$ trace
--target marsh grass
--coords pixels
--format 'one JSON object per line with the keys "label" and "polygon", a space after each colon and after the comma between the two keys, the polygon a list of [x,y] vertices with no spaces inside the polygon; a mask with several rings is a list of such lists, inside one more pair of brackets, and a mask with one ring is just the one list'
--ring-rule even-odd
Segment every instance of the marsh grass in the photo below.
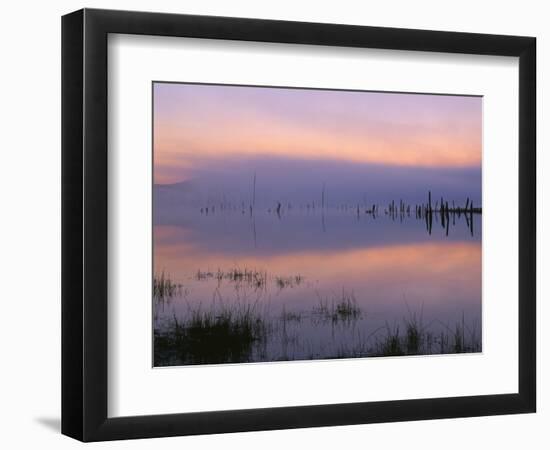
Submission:
{"label": "marsh grass", "polygon": [[218,269],[217,271],[203,270],[198,270],[195,274],[194,278],[198,281],[206,281],[212,279],[216,279],[219,283],[224,280],[235,283],[238,285],[244,284],[255,289],[267,289],[267,285],[269,281],[273,281],[276,287],[280,290],[287,288],[292,288],[301,285],[305,278],[301,275],[283,276],[268,277],[267,271],[259,271],[255,269],[235,267],[227,270]]}
{"label": "marsh grass", "polygon": [[155,366],[172,365],[173,361],[181,361],[186,364],[207,364],[245,362],[249,361],[252,355],[254,345],[265,341],[269,330],[269,325],[258,309],[256,304],[220,305],[212,304],[208,309],[204,309],[200,306],[189,311],[184,320],[178,320],[176,316],[161,329],[155,330],[154,340],[155,352]]}
{"label": "marsh grass", "polygon": [[161,300],[170,299],[175,296],[181,294],[182,290],[182,284],[176,283],[171,280],[170,275],[166,274],[163,270],[160,275],[155,275],[153,278],[153,295],[155,299]]}
{"label": "marsh grass", "polygon": [[275,283],[276,287],[280,290],[288,287],[292,288],[298,286],[303,282],[304,278],[300,275],[296,275],[294,276],[276,276],[274,280],[275,280]]}
{"label": "marsh grass", "polygon": [[[238,292],[236,301],[228,301],[221,296],[220,290],[216,288],[210,305],[187,303],[187,311],[180,316],[166,317],[160,322],[155,322],[154,339],[154,366],[232,363],[303,359],[321,359],[466,353],[481,352],[480,328],[474,323],[469,328],[463,319],[452,325],[435,320],[425,325],[423,318],[423,308],[416,312],[411,311],[407,306],[408,314],[394,324],[386,323],[373,330],[355,323],[365,315],[358,305],[354,293],[344,289],[338,294],[333,293],[324,298],[317,292],[318,303],[313,309],[305,310],[289,309],[284,304],[280,313],[269,314],[270,303],[265,301],[264,293],[257,293],[254,300]],[[161,273],[156,284],[158,291],[167,294],[173,292],[175,283]],[[325,334],[327,341],[309,341],[311,327],[327,327],[328,332],[321,328],[314,332]],[[341,341],[342,332],[348,337]]]}
{"label": "marsh grass", "polygon": [[225,280],[239,284],[245,284],[256,289],[262,289],[266,287],[267,283],[267,271],[261,271],[246,268],[242,269],[235,267],[226,271],[219,269],[215,272],[198,270],[195,275],[195,280],[202,281],[211,279],[215,279],[219,282]]}
{"label": "marsh grass", "polygon": [[240,283],[244,282],[250,286],[257,288],[265,287],[267,280],[267,272],[263,271],[251,270],[246,268],[242,270],[238,268],[234,268],[224,273],[225,272],[218,271],[218,279],[224,278],[234,282]]}
{"label": "marsh grass", "polygon": [[332,321],[333,323],[342,322],[348,323],[360,319],[362,315],[361,309],[358,305],[353,291],[348,292],[343,288],[340,295],[333,295],[332,298],[322,297],[317,291],[318,302],[317,306],[313,308],[312,314],[317,317],[322,321]]}
{"label": "marsh grass", "polygon": [[381,356],[401,356],[405,355],[405,347],[401,338],[398,326],[392,329],[387,324],[387,332],[385,338],[381,341],[377,342],[375,351],[374,353]]}
{"label": "marsh grass", "polygon": [[[442,354],[475,353],[481,351],[481,338],[475,331],[475,324],[470,328],[465,324],[464,317],[452,328],[447,324],[437,321],[433,322],[427,326],[423,326],[422,319],[418,320],[416,314],[403,319],[403,325],[404,332],[401,332],[399,326],[390,327],[387,323],[384,336],[377,338],[371,353],[376,356],[428,355],[438,353]],[[429,330],[436,324],[443,330],[436,334]]]}

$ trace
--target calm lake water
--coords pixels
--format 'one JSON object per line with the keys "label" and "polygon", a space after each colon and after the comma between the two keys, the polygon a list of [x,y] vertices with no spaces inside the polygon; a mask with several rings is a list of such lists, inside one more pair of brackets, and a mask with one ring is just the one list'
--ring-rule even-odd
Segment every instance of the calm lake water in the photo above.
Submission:
{"label": "calm lake water", "polygon": [[416,218],[413,204],[411,212],[392,216],[381,205],[376,215],[368,214],[366,207],[329,206],[325,208],[285,205],[278,211],[264,207],[251,211],[247,208],[228,206],[208,210],[156,201],[154,231],[154,272],[158,288],[154,294],[155,366],[172,365],[252,362],[481,351],[481,213],[467,217],[451,213],[448,226],[442,226],[440,215],[434,213],[431,234],[424,218]]}

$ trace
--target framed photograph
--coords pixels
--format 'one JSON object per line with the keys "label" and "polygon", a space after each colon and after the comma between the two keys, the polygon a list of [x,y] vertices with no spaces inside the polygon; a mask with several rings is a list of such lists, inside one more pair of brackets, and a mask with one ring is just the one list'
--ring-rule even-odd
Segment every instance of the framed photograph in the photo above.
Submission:
{"label": "framed photograph", "polygon": [[62,433],[83,441],[124,439],[535,412],[536,398],[536,104],[536,39],[525,37],[262,20],[83,9],[62,18]]}

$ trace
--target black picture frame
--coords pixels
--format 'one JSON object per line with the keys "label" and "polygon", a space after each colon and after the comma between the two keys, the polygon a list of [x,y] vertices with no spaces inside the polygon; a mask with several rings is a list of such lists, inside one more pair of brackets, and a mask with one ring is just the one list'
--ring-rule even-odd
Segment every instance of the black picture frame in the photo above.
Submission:
{"label": "black picture frame", "polygon": [[[463,33],[235,18],[84,9],[62,17],[62,433],[83,441],[92,441],[339,425],[536,412],[536,70],[536,38],[529,37]],[[107,193],[107,37],[109,33],[168,36],[350,47],[511,56],[519,57],[519,292],[519,393],[462,397],[285,407],[109,418],[107,414],[108,385],[107,378],[107,253]]]}

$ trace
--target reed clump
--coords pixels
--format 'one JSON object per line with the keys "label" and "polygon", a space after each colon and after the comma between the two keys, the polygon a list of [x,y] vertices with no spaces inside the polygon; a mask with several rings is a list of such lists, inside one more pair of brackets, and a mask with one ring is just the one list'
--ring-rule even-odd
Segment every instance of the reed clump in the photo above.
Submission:
{"label": "reed clump", "polygon": [[182,290],[182,284],[176,283],[171,280],[170,276],[163,271],[160,275],[155,275],[153,278],[153,294],[154,298],[162,300],[171,298],[180,294]]}
{"label": "reed clump", "polygon": [[257,289],[265,287],[267,282],[267,272],[246,268],[243,269],[237,267],[227,270],[223,270],[219,269],[215,272],[208,270],[204,271],[199,269],[195,275],[195,279],[201,281],[212,279],[216,279],[219,283],[224,280],[240,284],[246,284]]}
{"label": "reed clump", "polygon": [[251,358],[254,346],[259,343],[264,342],[269,330],[269,325],[253,304],[216,307],[215,305],[208,309],[197,308],[190,311],[186,318],[179,320],[176,316],[161,329],[155,330],[154,342],[155,350],[155,365],[171,365],[170,361],[181,361],[185,364],[206,364],[248,362]]}
{"label": "reed clump", "polygon": [[294,288],[292,287],[298,286],[301,284],[304,279],[301,275],[296,275],[294,276],[276,276],[275,279],[275,284],[277,288],[282,289],[289,287]]}
{"label": "reed clump", "polygon": [[205,281],[214,279],[220,282],[224,280],[238,284],[245,284],[256,289],[266,289],[269,282],[273,282],[278,289],[282,289],[290,287],[295,287],[301,285],[305,278],[300,274],[288,276],[282,276],[268,277],[267,271],[245,268],[234,267],[227,270],[218,269],[217,271],[205,270],[198,270],[195,274],[195,279],[199,281]]}
{"label": "reed clump", "polygon": [[346,322],[350,322],[361,318],[361,309],[358,305],[353,291],[349,292],[343,289],[339,296],[333,296],[331,299],[327,298],[323,298],[317,293],[319,301],[318,305],[314,307],[312,313],[324,321],[330,320],[334,323],[341,321]]}

